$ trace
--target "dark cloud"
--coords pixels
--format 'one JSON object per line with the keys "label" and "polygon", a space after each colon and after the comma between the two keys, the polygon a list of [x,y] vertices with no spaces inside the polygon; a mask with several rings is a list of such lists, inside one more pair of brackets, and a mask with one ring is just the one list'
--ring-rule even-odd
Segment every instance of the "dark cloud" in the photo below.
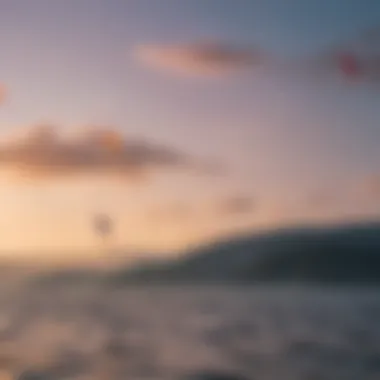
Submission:
{"label": "dark cloud", "polygon": [[38,126],[31,129],[28,133],[21,137],[7,139],[0,144],[0,167],[15,170],[30,176],[53,177],[60,177],[69,175],[98,174],[111,174],[130,179],[140,178],[158,169],[176,169],[193,171],[197,173],[209,173],[209,164],[199,162],[195,159],[175,149],[158,145],[146,140],[127,139],[114,129],[100,129],[94,128],[80,136],[69,139],[59,134],[57,128],[48,126]]}
{"label": "dark cloud", "polygon": [[192,43],[194,44],[172,45],[141,45],[137,47],[134,53],[136,58],[143,64],[158,69],[164,69],[174,73],[189,75],[222,75],[241,70],[261,63],[263,59],[263,54],[255,50],[247,48],[240,48],[224,44],[216,43]]}

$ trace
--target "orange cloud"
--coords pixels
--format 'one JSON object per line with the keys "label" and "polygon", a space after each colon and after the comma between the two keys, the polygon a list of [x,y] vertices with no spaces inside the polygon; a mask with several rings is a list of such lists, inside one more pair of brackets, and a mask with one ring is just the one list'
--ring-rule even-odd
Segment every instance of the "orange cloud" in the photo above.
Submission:
{"label": "orange cloud", "polygon": [[157,145],[145,140],[128,139],[115,130],[111,129],[93,129],[80,136],[69,139],[58,133],[57,128],[48,126],[36,126],[22,136],[14,137],[3,140],[0,144],[0,167],[28,175],[34,178],[40,177],[45,178],[62,177],[70,175],[103,174],[111,174],[128,179],[141,178],[156,170],[165,168],[170,169],[174,168],[206,173],[209,169],[207,164],[203,164],[185,154],[174,149]]}
{"label": "orange cloud", "polygon": [[186,75],[201,75],[205,76],[227,74],[245,69],[253,65],[261,63],[263,59],[263,55],[255,50],[240,48],[218,43],[192,43],[194,44],[174,45],[142,45],[137,47],[135,51],[135,57],[143,64],[149,67],[157,69],[163,69],[174,73]]}

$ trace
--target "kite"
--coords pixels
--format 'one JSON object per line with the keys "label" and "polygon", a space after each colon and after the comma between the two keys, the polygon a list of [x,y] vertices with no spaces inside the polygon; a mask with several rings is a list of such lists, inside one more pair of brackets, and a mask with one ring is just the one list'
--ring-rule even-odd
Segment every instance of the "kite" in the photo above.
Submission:
{"label": "kite", "polygon": [[365,33],[358,38],[354,39],[331,50],[327,55],[330,67],[337,69],[340,74],[347,80],[364,81],[371,82],[380,80],[380,29],[374,29],[367,33]]}
{"label": "kite", "polygon": [[104,242],[105,242],[108,237],[112,234],[113,230],[113,224],[112,220],[108,215],[104,214],[99,214],[94,217],[93,225],[94,227],[95,234],[101,237]]}

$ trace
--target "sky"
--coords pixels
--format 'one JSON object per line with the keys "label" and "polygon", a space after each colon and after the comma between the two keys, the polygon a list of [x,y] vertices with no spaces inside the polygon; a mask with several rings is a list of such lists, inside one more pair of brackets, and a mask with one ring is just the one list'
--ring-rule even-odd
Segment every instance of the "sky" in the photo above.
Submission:
{"label": "sky", "polygon": [[[99,249],[100,239],[94,232],[92,222],[94,214],[105,213],[114,219],[113,246],[131,251],[170,253],[226,234],[294,224],[368,219],[380,216],[380,127],[380,82],[360,80],[352,83],[339,77],[335,61],[321,59],[332,49],[339,48],[367,31],[380,26],[380,3],[375,0],[127,0],[1,0],[0,5],[1,45],[0,78],[4,96],[0,109],[0,134],[3,142],[0,148],[0,250],[4,252],[43,252],[50,255]],[[96,149],[94,139],[65,138],[95,128],[112,129],[123,142],[118,158],[103,160]],[[49,125],[54,134],[36,146],[33,132]],[[44,168],[42,175],[35,174],[35,165]],[[54,141],[53,152],[43,149]],[[112,175],[102,173],[105,165]],[[214,165],[221,170],[208,171]],[[380,32],[376,43],[380,49]]]}

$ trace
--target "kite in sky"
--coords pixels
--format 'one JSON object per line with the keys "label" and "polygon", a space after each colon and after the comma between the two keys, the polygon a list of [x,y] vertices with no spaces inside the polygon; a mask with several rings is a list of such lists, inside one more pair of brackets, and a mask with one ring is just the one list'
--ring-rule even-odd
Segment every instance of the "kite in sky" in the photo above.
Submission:
{"label": "kite in sky", "polygon": [[305,74],[311,76],[319,73],[326,76],[330,74],[343,77],[348,80],[367,81],[380,80],[380,28],[373,30],[332,49],[312,57],[307,57],[303,59],[294,59],[287,62],[259,48],[237,46],[222,42],[204,43],[206,42],[175,44],[159,44],[139,45],[135,51],[135,56],[143,65],[156,70],[163,70],[167,73],[196,76],[206,76],[223,75],[250,70],[256,70],[260,68],[279,70],[293,76]]}

